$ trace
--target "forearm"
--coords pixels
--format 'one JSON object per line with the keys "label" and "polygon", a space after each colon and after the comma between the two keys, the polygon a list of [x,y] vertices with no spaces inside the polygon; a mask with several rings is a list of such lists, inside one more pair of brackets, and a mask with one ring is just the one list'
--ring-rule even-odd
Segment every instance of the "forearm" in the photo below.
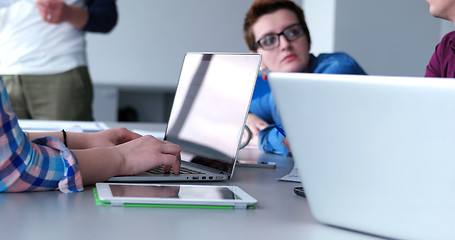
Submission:
{"label": "forearm", "polygon": [[72,25],[76,28],[82,30],[87,24],[89,17],[89,12],[84,8],[77,7],[73,6],[69,5],[71,6],[68,6],[68,15],[65,21]]}
{"label": "forearm", "polygon": [[124,164],[123,165],[124,160],[118,152],[114,147],[107,147],[103,148],[95,148],[84,150],[73,150],[74,154],[78,160],[79,169],[82,177],[83,185],[91,185],[97,182],[105,181],[112,177],[120,174]]}
{"label": "forearm", "polygon": [[[90,137],[91,133],[71,132],[66,132],[66,139],[67,147],[70,149],[85,149],[91,147],[90,144],[92,138]],[[29,133],[28,134],[29,140],[32,140],[37,138],[46,137],[54,137],[58,139],[62,142],[64,142],[63,132],[31,132]]]}

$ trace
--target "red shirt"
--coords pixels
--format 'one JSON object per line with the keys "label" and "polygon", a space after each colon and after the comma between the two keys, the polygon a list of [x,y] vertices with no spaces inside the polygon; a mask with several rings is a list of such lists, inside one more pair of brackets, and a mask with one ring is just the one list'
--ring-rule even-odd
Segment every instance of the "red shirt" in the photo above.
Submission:
{"label": "red shirt", "polygon": [[451,78],[455,78],[455,30],[445,35],[442,39],[440,43],[436,46],[435,51],[431,58],[429,63],[426,69],[425,77],[434,77]]}

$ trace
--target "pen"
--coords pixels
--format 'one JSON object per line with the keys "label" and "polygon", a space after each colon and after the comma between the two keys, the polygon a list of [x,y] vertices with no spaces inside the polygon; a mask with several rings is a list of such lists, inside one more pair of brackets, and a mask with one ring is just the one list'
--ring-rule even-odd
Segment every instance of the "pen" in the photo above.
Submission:
{"label": "pen", "polygon": [[286,135],[283,129],[277,125],[276,124],[274,125],[277,130],[285,137],[286,137]]}

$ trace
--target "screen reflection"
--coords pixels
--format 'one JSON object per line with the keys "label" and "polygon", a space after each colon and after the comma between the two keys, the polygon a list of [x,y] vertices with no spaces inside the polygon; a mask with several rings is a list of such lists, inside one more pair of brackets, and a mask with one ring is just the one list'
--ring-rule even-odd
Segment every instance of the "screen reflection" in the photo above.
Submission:
{"label": "screen reflection", "polygon": [[239,145],[255,82],[260,56],[248,54],[209,54],[194,53],[186,54],[166,133],[165,139],[181,146],[182,150],[189,159],[182,156],[183,160],[195,162],[219,169],[226,172],[231,172],[238,151]]}

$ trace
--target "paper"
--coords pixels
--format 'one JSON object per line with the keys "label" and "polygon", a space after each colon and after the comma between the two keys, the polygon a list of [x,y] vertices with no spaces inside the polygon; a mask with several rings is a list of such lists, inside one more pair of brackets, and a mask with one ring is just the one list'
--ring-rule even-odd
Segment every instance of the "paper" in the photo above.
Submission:
{"label": "paper", "polygon": [[279,180],[284,181],[297,182],[301,182],[300,177],[299,179],[298,171],[297,167],[294,167],[288,175],[286,175],[279,179]]}
{"label": "paper", "polygon": [[79,121],[66,121],[44,120],[28,120],[18,119],[19,125],[24,131],[31,132],[57,132],[63,129],[68,132],[95,132],[104,130],[108,129],[107,125],[103,122]]}

